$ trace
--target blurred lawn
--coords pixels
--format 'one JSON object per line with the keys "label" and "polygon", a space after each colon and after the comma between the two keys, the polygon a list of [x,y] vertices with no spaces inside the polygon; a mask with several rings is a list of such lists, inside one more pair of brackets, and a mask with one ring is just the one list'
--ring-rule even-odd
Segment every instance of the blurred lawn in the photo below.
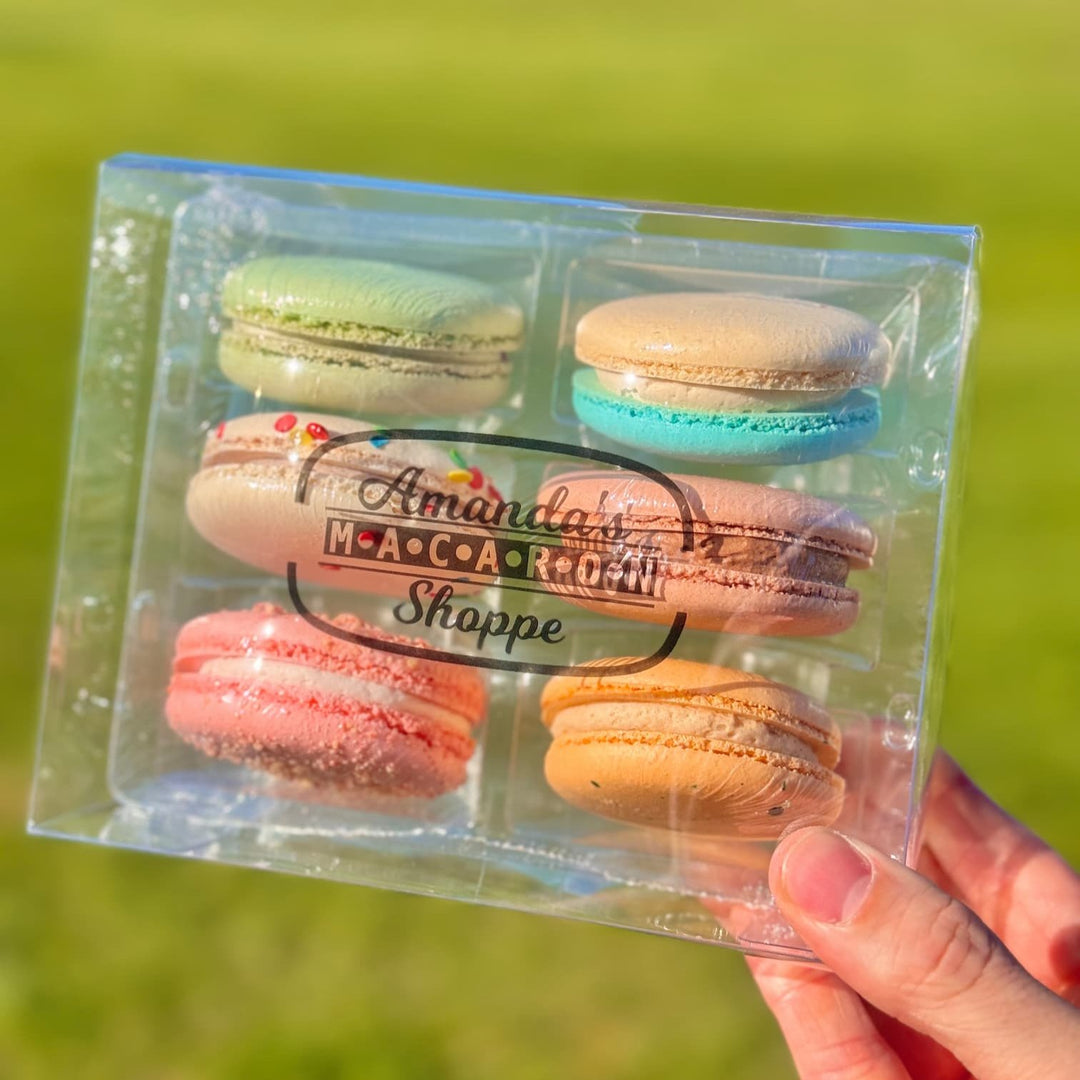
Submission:
{"label": "blurred lawn", "polygon": [[83,3],[0,0],[0,91],[5,133],[0,178],[0,353],[9,388],[3,421],[13,458],[3,485],[0,554],[6,575],[0,670],[11,696],[0,742],[0,1076],[105,1078],[668,1077],[780,1078],[791,1075],[784,1048],[735,954],[619,932],[364,890],[26,839],[20,834],[53,567],[95,164],[115,151],[132,150],[536,191],[636,197],[979,224],[985,228],[984,317],[944,741],[1005,804],[1079,859],[1080,693],[1080,465],[1074,416],[1080,397],[1080,197],[1080,10],[1073,0],[952,2],[739,4],[614,2],[337,4],[200,0],[159,8],[132,0]]}

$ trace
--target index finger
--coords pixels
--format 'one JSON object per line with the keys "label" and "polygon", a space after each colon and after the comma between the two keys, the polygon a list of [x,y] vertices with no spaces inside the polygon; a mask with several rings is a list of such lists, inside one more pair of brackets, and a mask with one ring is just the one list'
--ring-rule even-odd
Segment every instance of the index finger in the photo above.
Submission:
{"label": "index finger", "polygon": [[946,889],[977,913],[1019,961],[1040,983],[1074,1003],[1080,1003],[1080,879],[1057,853],[988,798],[945,753],[938,752],[928,785],[925,804],[923,868]]}

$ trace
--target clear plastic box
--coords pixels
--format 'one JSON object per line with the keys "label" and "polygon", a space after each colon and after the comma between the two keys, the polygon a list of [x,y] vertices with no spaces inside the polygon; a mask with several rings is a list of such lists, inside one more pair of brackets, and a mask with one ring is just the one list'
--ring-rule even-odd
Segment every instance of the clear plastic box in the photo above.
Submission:
{"label": "clear plastic box", "polygon": [[[30,829],[36,832],[578,918],[798,959],[812,958],[772,905],[766,874],[770,848],[786,828],[829,821],[910,864],[918,847],[919,804],[940,712],[964,426],[965,370],[976,319],[976,229],[531,196],[123,155],[101,168],[70,475]],[[745,347],[747,371],[832,318],[879,335],[878,373],[867,383],[874,424],[853,442],[806,441],[817,416],[842,425],[849,399],[813,384],[794,407],[766,386],[763,402],[730,406],[730,355]],[[174,663],[181,626],[226,610],[323,642],[336,670],[276,638],[270,653],[248,638],[208,662],[196,645]],[[730,683],[732,672],[831,719],[811,723]],[[587,356],[582,318],[598,310],[620,314],[597,329],[613,363]],[[328,694],[336,702],[334,752],[312,750]],[[637,320],[642,297],[674,312],[674,332]],[[256,736],[238,720],[256,693],[270,696],[252,714],[279,726]],[[404,491],[403,472],[440,483],[427,507]],[[819,377],[828,347],[802,347],[798,379]],[[544,761],[571,744],[607,773],[585,785],[578,757]],[[695,319],[713,304],[724,327],[703,345]],[[211,475],[228,482],[205,505],[188,488]],[[872,531],[872,554],[849,547],[852,521]],[[403,293],[419,314],[407,328],[391,324]],[[761,450],[776,429],[796,433],[787,449]],[[176,705],[189,677],[203,679],[191,707]],[[611,335],[626,323],[637,360]],[[794,510],[773,510],[777,492],[792,492]],[[787,783],[811,776],[808,803]],[[686,377],[684,348],[705,348]],[[418,698],[406,670],[428,679]],[[275,459],[278,435],[294,448]]]}

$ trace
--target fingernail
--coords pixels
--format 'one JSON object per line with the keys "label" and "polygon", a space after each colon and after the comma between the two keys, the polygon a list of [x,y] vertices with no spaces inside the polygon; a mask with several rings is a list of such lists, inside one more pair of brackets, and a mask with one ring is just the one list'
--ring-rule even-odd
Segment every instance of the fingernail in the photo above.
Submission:
{"label": "fingernail", "polygon": [[782,855],[779,880],[782,891],[790,901],[809,917],[821,922],[835,924],[850,921],[859,911],[868,892],[872,875],[872,867],[868,860],[840,834],[824,829],[806,829],[794,834]]}

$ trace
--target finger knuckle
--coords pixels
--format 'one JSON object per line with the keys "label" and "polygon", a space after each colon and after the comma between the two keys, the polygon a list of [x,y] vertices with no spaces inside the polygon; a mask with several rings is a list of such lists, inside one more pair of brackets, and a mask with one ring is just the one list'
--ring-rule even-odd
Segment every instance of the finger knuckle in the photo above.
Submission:
{"label": "finger knuckle", "polygon": [[988,931],[972,917],[958,900],[942,897],[916,940],[907,988],[931,997],[938,1005],[966,994],[983,978],[991,964],[994,954],[993,943]]}

